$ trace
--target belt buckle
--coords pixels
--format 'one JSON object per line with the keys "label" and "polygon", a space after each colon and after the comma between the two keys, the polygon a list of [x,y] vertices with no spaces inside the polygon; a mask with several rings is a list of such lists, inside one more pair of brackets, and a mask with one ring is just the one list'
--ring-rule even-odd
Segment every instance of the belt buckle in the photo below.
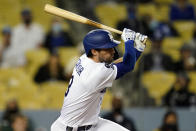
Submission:
{"label": "belt buckle", "polygon": [[71,127],[67,126],[66,129],[66,131],[72,131],[73,129],[73,127]]}
{"label": "belt buckle", "polygon": [[89,125],[87,126],[86,126],[85,130],[87,130],[91,128],[92,126],[93,125]]}
{"label": "belt buckle", "polygon": [[85,131],[89,130],[92,126],[93,125],[88,125],[84,126],[78,127],[78,130],[76,131]]}

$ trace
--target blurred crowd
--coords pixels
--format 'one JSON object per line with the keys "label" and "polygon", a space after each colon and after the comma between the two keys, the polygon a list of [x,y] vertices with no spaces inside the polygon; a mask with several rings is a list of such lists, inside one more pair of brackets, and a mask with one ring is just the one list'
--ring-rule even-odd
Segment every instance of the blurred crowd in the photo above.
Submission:
{"label": "blurred crowd", "polygon": [[2,40],[0,46],[0,64],[1,68],[7,68],[24,67],[27,63],[26,55],[25,53],[30,50],[35,50],[41,48],[46,48],[50,53],[50,58],[46,64],[41,67],[40,68],[35,76],[35,82],[39,82],[38,83],[47,81],[52,80],[67,80],[66,77],[63,66],[59,64],[58,47],[69,47],[74,46],[72,39],[67,32],[63,30],[62,23],[63,22],[60,18],[56,18],[52,19],[51,24],[51,29],[46,33],[45,33],[40,25],[33,21],[33,14],[31,10],[32,9],[26,8],[21,11],[21,23],[16,26],[17,27],[12,28],[8,26],[4,26],[2,30]]}
{"label": "blurred crowd", "polygon": [[[190,83],[193,82],[192,78],[189,74],[196,72],[196,26],[195,22],[196,12],[195,5],[188,0],[174,0],[170,3],[165,2],[162,0],[162,3],[157,0],[133,0],[129,1],[125,0],[85,0],[81,1],[73,0],[71,2],[67,0],[56,0],[56,5],[62,8],[72,11],[96,21],[104,22],[97,14],[95,10],[98,5],[123,5],[126,9],[126,17],[117,21],[114,27],[120,30],[124,28],[128,28],[147,35],[149,38],[147,49],[143,54],[138,63],[137,67],[135,71],[124,77],[125,81],[121,80],[118,84],[119,88],[123,87],[124,97],[126,106],[146,106],[179,107],[196,107],[196,84],[192,91],[190,88]],[[42,26],[34,20],[34,12],[29,8],[23,8],[20,13],[21,18],[21,22],[15,26],[4,25],[1,30],[0,53],[0,69],[11,68],[25,68],[29,63],[26,54],[31,50],[36,50],[43,49],[49,51],[49,58],[38,67],[36,69],[35,73],[31,76],[33,81],[38,85],[47,82],[60,81],[69,82],[71,71],[78,56],[72,56],[73,58],[69,61],[69,65],[63,65],[60,58],[60,48],[76,48],[80,54],[84,53],[83,49],[81,49],[81,42],[84,35],[94,27],[86,26],[69,21],[70,29],[66,30],[63,25],[64,21],[61,18],[53,17],[50,22],[50,28],[45,32]],[[142,81],[142,76],[149,72],[170,72],[175,74],[175,78],[168,89],[162,95],[160,99],[161,102],[156,103],[156,98],[150,95],[150,90],[144,86],[146,86]],[[16,100],[10,100],[7,104],[2,120],[1,124],[5,131],[8,130],[20,131],[31,130],[31,124],[27,117],[22,114],[21,113]],[[104,118],[109,119],[118,123],[133,131],[136,131],[137,128],[131,118],[127,118],[123,111],[123,103],[120,98],[114,97],[112,101],[112,111],[104,116]],[[156,131],[178,131],[178,117],[175,111],[169,111],[165,114],[161,127]],[[169,9],[166,19],[157,19],[149,12],[143,13],[139,15],[139,7],[154,6],[159,12],[159,7],[163,6]],[[194,23],[191,36],[185,40],[182,38],[182,34],[186,34],[186,31],[180,32],[175,25],[176,22]],[[165,41],[169,38],[176,39],[180,39],[180,44],[177,43],[177,49],[174,55],[168,52],[175,43],[169,42],[167,48],[165,45]],[[118,49],[119,53],[123,54],[122,50]],[[116,35],[117,40],[121,38]],[[128,83],[125,83],[127,80],[132,82]],[[149,82],[154,80],[148,79]],[[159,87],[155,89],[159,91]]]}
{"label": "blurred crowd", "polygon": [[20,108],[16,100],[13,99],[9,101],[8,102],[5,109],[0,125],[0,130],[3,131],[32,131],[32,129],[29,118],[28,118],[21,113]]}

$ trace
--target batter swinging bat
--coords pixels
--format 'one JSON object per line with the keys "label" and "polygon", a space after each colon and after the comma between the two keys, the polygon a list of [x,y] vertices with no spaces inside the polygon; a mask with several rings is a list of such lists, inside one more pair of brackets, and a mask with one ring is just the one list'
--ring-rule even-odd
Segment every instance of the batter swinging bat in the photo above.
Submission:
{"label": "batter swinging bat", "polygon": [[82,16],[76,14],[66,10],[58,8],[58,7],[53,6],[49,4],[46,4],[44,10],[49,13],[55,15],[71,20],[85,24],[86,24],[97,27],[98,28],[104,29],[118,34],[122,34],[122,31],[120,31],[111,27],[107,26],[91,20]]}

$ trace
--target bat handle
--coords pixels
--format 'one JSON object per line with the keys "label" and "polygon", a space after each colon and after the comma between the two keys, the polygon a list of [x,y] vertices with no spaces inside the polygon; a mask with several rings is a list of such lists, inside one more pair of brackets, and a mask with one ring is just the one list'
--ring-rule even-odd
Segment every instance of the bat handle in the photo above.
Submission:
{"label": "bat handle", "polygon": [[86,24],[97,27],[98,28],[104,29],[110,31],[121,35],[122,33],[122,31],[118,30],[113,28],[99,23],[88,19],[86,23]]}

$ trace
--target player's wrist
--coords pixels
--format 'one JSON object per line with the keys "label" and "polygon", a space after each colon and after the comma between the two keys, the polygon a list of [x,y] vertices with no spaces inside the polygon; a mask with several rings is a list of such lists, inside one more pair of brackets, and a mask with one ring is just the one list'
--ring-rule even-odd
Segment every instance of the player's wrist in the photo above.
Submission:
{"label": "player's wrist", "polygon": [[125,42],[125,47],[128,46],[129,47],[133,47],[134,49],[134,45],[135,41],[133,40],[129,40]]}

